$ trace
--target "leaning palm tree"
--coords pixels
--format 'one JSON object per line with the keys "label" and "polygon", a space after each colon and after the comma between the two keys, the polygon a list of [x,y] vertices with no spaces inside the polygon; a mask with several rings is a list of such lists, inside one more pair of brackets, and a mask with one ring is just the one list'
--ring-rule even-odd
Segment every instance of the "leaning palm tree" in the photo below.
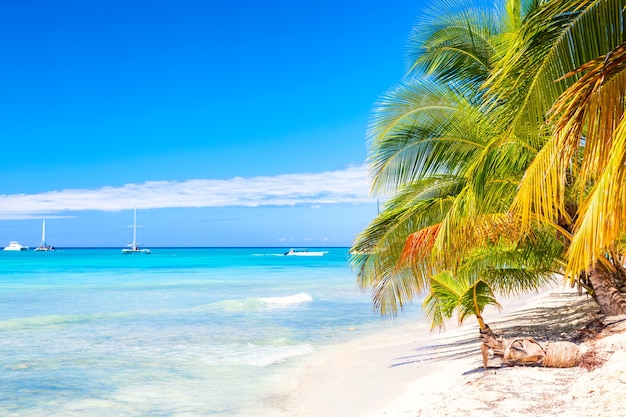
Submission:
{"label": "leaning palm tree", "polygon": [[482,329],[482,307],[496,301],[494,294],[511,294],[542,285],[558,271],[591,290],[605,313],[626,313],[626,304],[610,277],[624,273],[618,243],[625,241],[626,204],[621,186],[626,178],[626,128],[623,124],[626,54],[620,47],[625,40],[624,0],[508,1],[504,2],[499,14],[481,13],[474,9],[455,8],[454,13],[415,30],[408,78],[385,96],[372,116],[370,161],[374,192],[392,196],[382,213],[358,236],[353,247],[353,260],[361,287],[373,290],[374,305],[382,314],[393,314],[421,294],[427,294],[426,307],[435,325],[457,310],[462,318],[475,314]]}
{"label": "leaning palm tree", "polygon": [[[606,113],[592,100],[592,110],[585,112],[579,108],[585,101],[571,101],[569,114],[564,103],[574,90],[569,90],[559,102],[559,96],[581,76],[575,70],[570,78],[561,76],[604,51],[609,51],[624,41],[623,0],[571,0],[545,2],[528,14],[517,32],[507,37],[505,53],[496,54],[497,64],[492,68],[486,91],[478,94],[483,112],[490,121],[494,133],[491,140],[483,143],[483,152],[474,153],[475,159],[467,163],[464,175],[469,191],[456,196],[454,207],[462,209],[449,211],[445,221],[438,228],[436,250],[441,253],[463,254],[449,249],[458,244],[460,236],[452,234],[454,230],[463,230],[472,208],[478,206],[485,212],[486,185],[494,180],[494,167],[504,162],[511,163],[503,149],[528,150],[521,153],[519,166],[527,166],[525,160],[529,154],[537,157],[522,181],[512,212],[518,214],[523,227],[547,228],[569,248],[567,276],[583,285],[587,282],[605,312],[609,314],[626,312],[623,301],[616,288],[616,283],[623,283],[622,266],[614,261],[620,257],[615,251],[615,242],[623,232],[619,222],[612,222],[613,211],[622,207],[616,189],[607,194],[608,174],[613,180],[621,168],[619,161],[602,177],[603,168],[609,154],[621,156],[620,142],[616,140],[613,149],[612,132],[619,138],[622,130],[607,127],[623,114],[623,89],[615,77],[604,90],[604,98],[611,90],[614,100],[605,100],[603,109],[612,108]],[[602,134],[601,148],[588,146],[595,128]],[[555,128],[574,142],[550,140]],[[554,105],[553,113],[566,115],[561,124],[547,116]],[[398,171],[405,175],[416,171],[401,165]],[[594,234],[600,230],[606,230],[606,235],[596,241]],[[456,91],[467,94],[467,83],[455,83],[464,87]],[[609,195],[614,197],[611,205],[600,199]],[[617,51],[602,58],[609,64],[612,55],[617,56]],[[612,75],[621,71],[619,65],[613,65]],[[572,126],[574,116],[583,121]],[[580,82],[589,82],[590,76]],[[578,89],[585,94],[590,90]]]}
{"label": "leaning palm tree", "polygon": [[[460,262],[489,241],[491,232],[506,221],[504,217],[525,167],[534,155],[533,151],[512,141],[501,142],[502,135],[486,110],[490,100],[479,88],[490,76],[495,60],[503,54],[504,31],[516,26],[512,22],[519,22],[519,1],[507,1],[499,14],[473,9],[465,9],[448,17],[430,22],[427,26],[432,31],[417,30],[413,40],[417,43],[409,76],[405,82],[384,97],[372,117],[370,158],[374,192],[393,196],[381,214],[356,239],[352,251],[360,285],[373,291],[374,306],[383,314],[395,314],[398,309],[429,289],[431,277],[443,272],[457,269]],[[523,289],[535,288],[542,279],[523,281]]]}

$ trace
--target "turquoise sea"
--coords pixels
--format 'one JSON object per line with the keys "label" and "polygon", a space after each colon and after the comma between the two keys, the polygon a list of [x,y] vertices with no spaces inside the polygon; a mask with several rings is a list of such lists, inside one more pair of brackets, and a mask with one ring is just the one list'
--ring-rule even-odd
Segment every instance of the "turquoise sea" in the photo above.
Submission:
{"label": "turquoise sea", "polygon": [[[154,248],[151,255],[122,255],[120,249],[61,249],[54,252],[0,252],[0,416],[34,416],[129,417],[270,416],[281,415],[280,401],[287,390],[293,370],[318,351],[381,330],[390,324],[372,312],[370,297],[355,286],[355,273],[349,268],[347,248],[327,248],[328,254],[322,257],[292,257],[283,255],[288,248]],[[416,311],[401,320],[414,320]]]}

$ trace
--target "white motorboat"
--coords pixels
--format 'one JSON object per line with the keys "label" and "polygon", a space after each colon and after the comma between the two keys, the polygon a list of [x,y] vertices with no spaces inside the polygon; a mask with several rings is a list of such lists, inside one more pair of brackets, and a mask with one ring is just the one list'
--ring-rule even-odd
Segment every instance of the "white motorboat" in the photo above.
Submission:
{"label": "white motorboat", "polygon": [[40,246],[39,246],[33,250],[37,251],[55,251],[54,247],[50,245],[47,245],[45,238],[45,219],[43,220],[42,231],[42,237]]}
{"label": "white motorboat", "polygon": [[293,249],[293,248],[284,254],[286,256],[323,256],[329,252],[326,251],[310,251],[306,249]]}
{"label": "white motorboat", "polygon": [[127,248],[122,249],[122,254],[149,254],[151,253],[150,249],[144,248],[140,248],[138,242],[137,244],[136,231],[137,227],[141,227],[136,224],[136,206],[134,212],[134,223],[131,227],[133,228],[133,243],[129,244]]}
{"label": "white motorboat", "polygon": [[30,247],[21,245],[16,241],[11,241],[9,245],[10,246],[5,247],[4,250],[5,251],[28,251]]}

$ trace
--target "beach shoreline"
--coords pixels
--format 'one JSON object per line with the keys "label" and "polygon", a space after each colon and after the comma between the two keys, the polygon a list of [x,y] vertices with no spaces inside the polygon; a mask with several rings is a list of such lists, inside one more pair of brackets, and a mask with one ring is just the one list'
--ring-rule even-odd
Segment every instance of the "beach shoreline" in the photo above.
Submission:
{"label": "beach shoreline", "polygon": [[[315,356],[301,368],[282,406],[285,417],[343,416],[360,417],[402,417],[460,415],[500,416],[535,415],[532,407],[541,406],[541,415],[560,415],[569,397],[577,395],[568,390],[571,385],[586,377],[591,378],[593,373],[582,368],[503,367],[493,360],[488,369],[483,370],[477,322],[470,317],[460,328],[455,321],[449,322],[445,332],[430,332],[424,323],[415,323],[398,327],[383,333],[354,340]],[[594,319],[598,310],[593,300],[568,287],[559,286],[522,297],[505,301],[501,311],[491,308],[484,312],[484,318],[496,333],[509,337],[530,336],[542,343],[571,339],[573,333]],[[580,413],[572,412],[576,416],[589,415],[579,403]],[[618,384],[614,389],[626,389]],[[582,343],[583,352],[588,348]]]}

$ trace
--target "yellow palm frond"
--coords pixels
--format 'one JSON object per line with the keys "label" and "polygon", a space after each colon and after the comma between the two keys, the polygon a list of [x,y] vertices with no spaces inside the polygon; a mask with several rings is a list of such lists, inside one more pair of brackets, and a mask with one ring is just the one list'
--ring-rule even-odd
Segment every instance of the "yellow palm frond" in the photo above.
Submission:
{"label": "yellow palm frond", "polygon": [[625,167],[626,161],[626,121],[623,120],[612,138],[611,154],[605,170],[580,209],[580,217],[576,224],[576,232],[568,253],[568,265],[566,274],[573,279],[582,271],[584,271],[597,260],[605,257],[607,253],[626,230],[626,171]]}
{"label": "yellow palm frond", "polygon": [[[624,187],[626,176],[626,124],[624,120],[624,97],[626,89],[626,42],[609,53],[582,66],[566,76],[584,72],[583,76],[562,95],[552,108],[555,132],[552,142],[556,147],[556,160],[576,165],[575,155],[579,149],[583,150],[577,175],[577,191],[580,203],[577,220],[573,228],[574,236],[568,253],[566,274],[573,280],[597,260],[603,260],[608,252],[626,229],[625,220],[626,191]],[[563,173],[565,167],[560,167]]]}
{"label": "yellow palm frond", "polygon": [[522,179],[516,196],[511,207],[511,212],[518,214],[520,219],[521,225],[525,230],[530,230],[531,226],[536,223],[557,224],[559,217],[566,215],[566,199],[565,194],[567,182],[567,172],[569,158],[564,155],[564,150],[560,145],[560,138],[557,137],[547,143],[537,155],[526,171]]}

